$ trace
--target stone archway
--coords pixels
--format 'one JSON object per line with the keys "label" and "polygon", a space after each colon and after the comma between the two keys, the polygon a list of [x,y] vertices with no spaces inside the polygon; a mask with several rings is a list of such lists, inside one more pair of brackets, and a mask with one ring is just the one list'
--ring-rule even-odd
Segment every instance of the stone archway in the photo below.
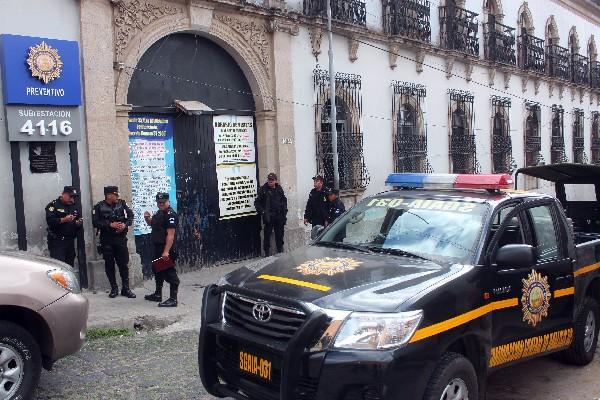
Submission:
{"label": "stone archway", "polygon": [[545,34],[546,44],[559,44],[560,38],[558,31],[557,25],[555,20],[554,15],[553,15],[548,18],[548,19],[546,23]]}
{"label": "stone archway", "polygon": [[517,23],[518,29],[518,35],[522,34],[525,29],[529,35],[534,35],[535,31],[535,27],[533,21],[533,17],[527,2],[523,2],[523,3],[519,9],[518,14],[518,19]]}

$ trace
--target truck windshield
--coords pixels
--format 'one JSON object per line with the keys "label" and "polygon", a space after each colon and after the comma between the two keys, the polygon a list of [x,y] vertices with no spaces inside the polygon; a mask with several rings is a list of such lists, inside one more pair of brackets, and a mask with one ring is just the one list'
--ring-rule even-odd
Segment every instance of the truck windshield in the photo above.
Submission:
{"label": "truck windshield", "polygon": [[359,203],[330,227],[315,244],[349,246],[359,247],[368,251],[417,257],[440,262],[453,262],[466,263],[473,258],[484,222],[483,219],[489,207],[485,204],[466,201],[455,201],[409,196],[400,197],[385,195],[377,198],[369,198]]}

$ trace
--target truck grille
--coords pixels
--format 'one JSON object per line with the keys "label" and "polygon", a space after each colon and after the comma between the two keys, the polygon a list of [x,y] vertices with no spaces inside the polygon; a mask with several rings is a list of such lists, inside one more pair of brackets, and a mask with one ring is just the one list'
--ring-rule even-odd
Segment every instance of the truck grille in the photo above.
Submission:
{"label": "truck grille", "polygon": [[[228,292],[223,307],[223,315],[226,323],[276,341],[286,342],[290,340],[306,319],[306,314],[300,310],[277,305],[264,301],[251,299],[240,295]],[[270,310],[269,318],[263,321],[260,320],[255,317],[254,308],[257,305],[267,305]]]}

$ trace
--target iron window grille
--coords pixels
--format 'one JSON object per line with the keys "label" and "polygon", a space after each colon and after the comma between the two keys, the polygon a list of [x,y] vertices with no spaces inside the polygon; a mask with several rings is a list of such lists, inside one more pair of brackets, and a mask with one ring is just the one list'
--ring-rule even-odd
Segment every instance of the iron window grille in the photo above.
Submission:
{"label": "iron window grille", "polygon": [[600,88],[600,62],[596,61],[595,61],[590,64],[590,84],[592,88]]}
{"label": "iron window grille", "polygon": [[571,81],[576,84],[589,85],[589,62],[588,58],[582,55],[578,54],[572,54],[571,59]]}
{"label": "iron window grille", "polygon": [[548,44],[546,52],[547,68],[547,72],[550,77],[560,78],[561,79],[570,80],[571,76],[570,71],[570,53],[568,49],[555,44]]}
{"label": "iron window grille", "polygon": [[518,37],[518,51],[519,65],[523,70],[530,71],[542,74],[545,72],[545,63],[544,40],[525,33]]}
{"label": "iron window grille", "polygon": [[477,13],[464,9],[455,5],[453,1],[450,1],[448,6],[439,7],[440,19],[441,46],[444,48],[464,53],[478,57],[479,55],[479,49]]}
{"label": "iron window grille", "polygon": [[551,140],[551,164],[569,162],[565,152],[564,135],[564,110],[562,106],[552,105]]}
{"label": "iron window grille", "polygon": [[433,172],[433,171],[427,159],[427,128],[424,120],[421,106],[426,96],[426,89],[423,85],[404,82],[398,82],[394,81],[392,84],[393,88],[393,104],[392,106],[395,124],[394,129],[395,129],[393,146],[394,162],[395,172]]}
{"label": "iron window grille", "polygon": [[[335,21],[355,25],[366,26],[366,6],[365,2],[358,0],[330,0],[331,2],[332,19]],[[305,16],[327,18],[327,0],[304,0],[303,8]]]}
{"label": "iron window grille", "polygon": [[474,120],[474,95],[470,92],[452,89],[449,89],[449,108],[448,112],[450,123],[450,144],[449,152],[451,164],[451,169],[453,173],[460,173],[471,174],[479,172],[479,167],[476,156],[476,147],[475,136],[473,132]]}
{"label": "iron window grille", "polygon": [[[364,161],[363,146],[363,134],[360,128],[360,120],[362,112],[361,84],[361,76],[352,74],[337,73],[335,78],[336,90],[336,122],[337,136],[339,183],[341,190],[364,189],[368,185],[370,178]],[[317,97],[315,110],[317,145],[316,153],[317,161],[317,172],[323,176],[327,186],[333,187],[333,161],[331,132],[332,122],[330,118],[331,103],[329,98],[330,90],[330,78],[328,72],[315,68],[314,75],[314,86]]]}
{"label": "iron window grille", "polygon": [[515,28],[504,25],[496,21],[495,16],[491,15],[489,22],[486,23],[486,31],[484,35],[484,55],[487,60],[498,63],[510,65],[516,65],[516,54],[515,47],[516,43],[515,34]]}
{"label": "iron window grille", "polygon": [[591,148],[592,164],[600,164],[600,113],[596,111],[592,112],[591,119],[592,123],[591,124]]}
{"label": "iron window grille", "polygon": [[585,148],[584,139],[584,111],[576,107],[573,111],[573,163],[585,163],[587,162],[585,153],[584,148]]}
{"label": "iron window grille", "polygon": [[540,133],[541,113],[541,108],[539,103],[533,102],[526,102],[525,105],[527,113],[525,124],[525,138],[524,136],[525,144],[525,160],[526,166],[534,166],[543,164],[544,160],[541,154],[541,137]]}
{"label": "iron window grille", "polygon": [[431,42],[430,5],[429,0],[383,0],[383,5],[384,25],[385,31],[388,35],[406,38],[428,43]]}
{"label": "iron window grille", "polygon": [[510,115],[511,99],[507,97],[493,96],[491,98],[493,112],[492,125],[492,161],[494,173],[512,173],[516,168],[516,164],[512,156],[512,143],[510,133]]}

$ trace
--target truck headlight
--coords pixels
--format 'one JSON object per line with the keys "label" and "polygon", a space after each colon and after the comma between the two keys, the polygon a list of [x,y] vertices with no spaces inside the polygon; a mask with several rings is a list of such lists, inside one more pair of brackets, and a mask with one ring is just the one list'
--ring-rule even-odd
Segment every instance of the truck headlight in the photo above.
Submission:
{"label": "truck headlight", "polygon": [[368,350],[380,350],[403,347],[410,340],[417,328],[423,316],[422,310],[417,311],[394,313],[376,313],[354,312],[345,320],[336,337],[334,345],[334,348]]}
{"label": "truck headlight", "polygon": [[65,269],[55,269],[47,272],[47,276],[56,284],[64,289],[74,293],[80,293],[81,291],[78,280],[73,272]]}

